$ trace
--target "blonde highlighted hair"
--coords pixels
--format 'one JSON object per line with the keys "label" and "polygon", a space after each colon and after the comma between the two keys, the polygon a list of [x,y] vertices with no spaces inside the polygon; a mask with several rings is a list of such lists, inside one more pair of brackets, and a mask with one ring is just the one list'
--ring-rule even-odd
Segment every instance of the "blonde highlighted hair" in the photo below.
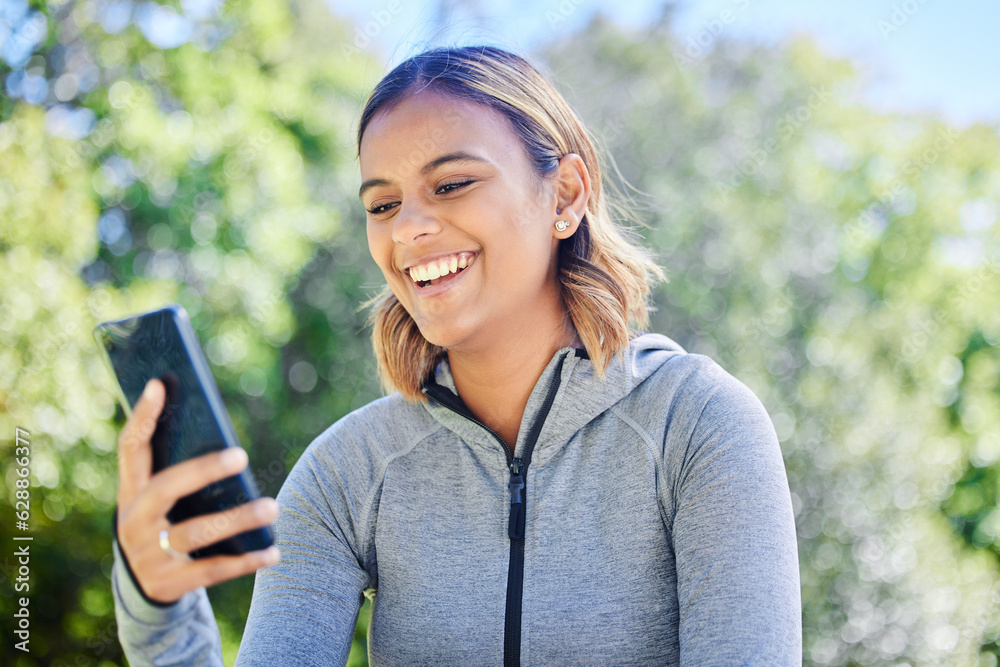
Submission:
{"label": "blonde highlighted hair", "polygon": [[[648,326],[648,300],[652,281],[663,278],[663,272],[646,249],[631,239],[628,231],[613,221],[603,191],[603,173],[597,148],[581,121],[563,98],[534,66],[515,54],[488,45],[453,48],[437,48],[412,57],[394,68],[372,91],[362,113],[357,136],[359,154],[364,131],[376,114],[388,111],[415,93],[427,89],[487,107],[503,115],[519,138],[540,182],[556,173],[560,157],[572,153],[581,156],[591,177],[591,192],[587,210],[576,232],[560,242],[558,255],[561,296],[578,334],[600,378],[616,355],[624,355],[635,332]],[[410,401],[424,400],[421,388],[446,350],[425,340],[409,314],[387,286],[366,304],[372,308],[369,321],[373,327],[373,343],[383,387],[388,391],[397,390]]]}

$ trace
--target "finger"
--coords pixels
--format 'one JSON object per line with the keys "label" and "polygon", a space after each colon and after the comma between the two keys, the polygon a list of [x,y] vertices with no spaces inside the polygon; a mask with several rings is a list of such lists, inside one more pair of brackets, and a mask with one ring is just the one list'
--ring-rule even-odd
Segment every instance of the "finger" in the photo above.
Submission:
{"label": "finger", "polygon": [[273,522],[279,511],[277,502],[273,498],[263,497],[227,510],[192,518],[173,525],[170,529],[170,543],[174,549],[188,553],[241,533],[266,526]]}
{"label": "finger", "polygon": [[207,587],[240,576],[252,573],[261,568],[276,564],[280,559],[280,553],[274,545],[265,549],[238,555],[224,555],[184,562],[168,558],[159,560],[160,576],[150,578],[149,586],[145,590],[152,599],[164,602],[170,602],[178,600],[187,592],[203,586]]}
{"label": "finger", "polygon": [[261,568],[273,565],[280,560],[280,553],[276,546],[272,546],[265,549],[236,556],[218,556],[196,560],[189,565],[194,573],[194,579],[198,582],[198,586],[208,587],[236,577],[252,573]]}
{"label": "finger", "polygon": [[161,381],[154,378],[149,381],[126,422],[118,438],[119,481],[118,502],[121,507],[132,502],[149,482],[152,475],[152,454],[150,440],[155,428],[165,400],[165,389]]}
{"label": "finger", "polygon": [[140,511],[142,515],[152,520],[164,516],[178,499],[200,490],[214,482],[235,475],[246,468],[248,461],[247,453],[240,447],[228,447],[220,451],[209,453],[171,466],[161,471],[152,477],[141,499]]}

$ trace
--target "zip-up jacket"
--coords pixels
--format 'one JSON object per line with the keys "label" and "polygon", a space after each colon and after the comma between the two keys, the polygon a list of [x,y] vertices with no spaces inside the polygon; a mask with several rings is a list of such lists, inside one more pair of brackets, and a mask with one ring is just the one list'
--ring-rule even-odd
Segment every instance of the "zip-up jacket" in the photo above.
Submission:
{"label": "zip-up jacket", "polygon": [[[277,496],[280,512],[274,527],[282,561],[259,571],[236,665],[343,665],[347,659],[359,610],[366,594],[374,601],[367,646],[372,665],[796,665],[801,663],[801,608],[794,520],[785,470],[773,426],[757,396],[708,357],[687,353],[664,335],[648,334],[634,338],[624,359],[615,358],[601,382],[583,349],[559,349],[542,373],[527,402],[514,451],[467,410],[457,394],[446,358],[423,388],[428,401],[410,404],[396,392],[340,419],[312,442],[296,463]],[[132,665],[222,665],[220,640],[205,588],[190,592],[173,605],[151,605],[131,577],[116,542],[112,578],[120,639]]]}

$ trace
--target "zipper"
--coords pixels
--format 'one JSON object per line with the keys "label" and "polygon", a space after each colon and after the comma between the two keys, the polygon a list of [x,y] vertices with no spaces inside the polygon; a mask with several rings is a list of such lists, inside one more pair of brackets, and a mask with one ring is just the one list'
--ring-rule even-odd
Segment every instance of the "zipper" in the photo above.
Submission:
{"label": "zipper", "polygon": [[510,540],[510,555],[507,588],[504,637],[504,667],[518,667],[520,662],[521,616],[522,609],[526,508],[526,474],[532,453],[561,382],[561,373],[565,356],[558,361],[543,404],[526,437],[522,457],[514,457],[512,452],[499,434],[476,418],[468,409],[457,395],[433,382],[424,386],[423,391],[441,405],[466,418],[489,432],[501,445],[506,455],[510,474],[508,486],[510,497],[510,511],[508,523],[508,536]]}

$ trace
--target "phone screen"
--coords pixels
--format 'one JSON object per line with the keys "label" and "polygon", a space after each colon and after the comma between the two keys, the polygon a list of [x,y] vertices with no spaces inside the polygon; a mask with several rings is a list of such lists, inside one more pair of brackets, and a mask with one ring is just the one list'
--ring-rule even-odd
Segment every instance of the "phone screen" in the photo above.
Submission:
{"label": "phone screen", "polygon": [[210,399],[196,371],[196,362],[182,337],[181,328],[175,320],[181,315],[172,309],[164,309],[136,317],[101,325],[98,330],[129,410],[138,400],[147,382],[153,378],[160,378],[166,388],[166,399],[153,440],[153,472],[157,472],[169,466],[237,443],[228,441],[210,406]]}
{"label": "phone screen", "polygon": [[[116,377],[125,411],[129,414],[150,379],[159,378],[166,388],[166,399],[151,441],[154,474],[167,467],[204,454],[231,446],[239,446],[235,433],[186,312],[181,306],[172,305],[159,310],[117,321],[102,323],[95,330],[95,335]],[[258,497],[259,493],[251,474],[247,471],[214,483],[197,492],[178,500],[167,518],[173,523],[195,516],[228,509]],[[269,529],[257,529],[191,554],[195,557],[217,553],[240,553],[268,546],[274,541]]]}

